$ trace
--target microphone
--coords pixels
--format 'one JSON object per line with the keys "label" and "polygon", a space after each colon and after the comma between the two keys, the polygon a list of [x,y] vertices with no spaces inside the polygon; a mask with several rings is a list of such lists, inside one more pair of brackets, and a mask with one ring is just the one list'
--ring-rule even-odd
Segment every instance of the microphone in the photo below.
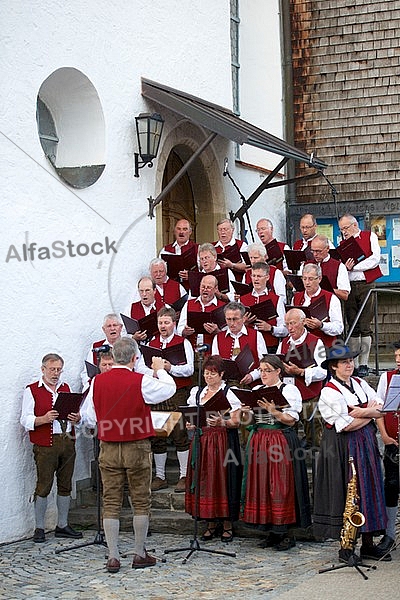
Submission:
{"label": "microphone", "polygon": [[96,348],[92,348],[92,351],[95,353],[109,352],[111,350],[111,346],[107,344],[105,344]]}
{"label": "microphone", "polygon": [[210,346],[208,344],[204,344],[195,348],[195,352],[200,353],[205,352],[210,349]]}
{"label": "microphone", "polygon": [[224,164],[223,176],[226,176],[228,173],[228,159],[229,158],[225,157]]}

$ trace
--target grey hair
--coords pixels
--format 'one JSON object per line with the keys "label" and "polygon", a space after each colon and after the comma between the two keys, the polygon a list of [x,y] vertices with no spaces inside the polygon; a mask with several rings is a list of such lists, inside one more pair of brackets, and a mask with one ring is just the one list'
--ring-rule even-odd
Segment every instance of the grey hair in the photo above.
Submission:
{"label": "grey hair", "polygon": [[248,245],[247,252],[249,253],[253,251],[256,252],[258,252],[261,256],[266,257],[267,252],[265,246],[261,243],[253,243]]}
{"label": "grey hair", "polygon": [[112,351],[114,358],[116,364],[126,365],[130,363],[133,358],[138,354],[138,347],[137,343],[134,339],[127,337],[123,337],[117,340],[113,346]]}
{"label": "grey hair", "polygon": [[320,278],[322,277],[322,273],[321,268],[319,265],[312,263],[308,263],[304,265],[302,273],[307,273],[313,271],[315,271],[316,275]]}
{"label": "grey hair", "polygon": [[201,252],[209,252],[215,257],[213,258],[217,258],[217,253],[216,249],[214,245],[208,242],[207,242],[200,245],[199,244],[198,251],[199,256]]}
{"label": "grey hair", "polygon": [[110,313],[106,315],[105,316],[103,320],[103,326],[104,326],[107,320],[116,320],[120,325],[122,324],[120,319],[118,315],[115,313]]}

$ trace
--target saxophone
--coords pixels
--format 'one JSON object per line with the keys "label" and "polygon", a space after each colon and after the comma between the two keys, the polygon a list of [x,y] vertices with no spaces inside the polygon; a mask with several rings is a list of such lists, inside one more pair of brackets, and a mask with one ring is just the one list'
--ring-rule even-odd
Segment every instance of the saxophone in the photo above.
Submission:
{"label": "saxophone", "polygon": [[355,547],[357,539],[358,529],[364,525],[365,521],[365,517],[359,510],[359,497],[357,491],[357,476],[353,457],[349,456],[349,462],[352,473],[350,481],[348,482],[345,509],[343,515],[343,525],[340,536],[341,548],[344,549],[353,550]]}

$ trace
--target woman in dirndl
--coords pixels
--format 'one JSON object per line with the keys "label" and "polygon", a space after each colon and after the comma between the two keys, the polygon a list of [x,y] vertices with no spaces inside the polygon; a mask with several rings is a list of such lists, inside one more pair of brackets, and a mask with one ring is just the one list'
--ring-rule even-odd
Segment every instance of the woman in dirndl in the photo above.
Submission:
{"label": "woman in dirndl", "polygon": [[[192,515],[207,521],[207,527],[201,538],[205,542],[220,534],[222,542],[230,542],[233,538],[233,522],[238,520],[239,516],[242,467],[238,431],[241,414],[241,403],[223,380],[223,361],[220,356],[212,355],[204,360],[203,374],[206,386],[200,390],[199,401],[207,410],[207,403],[222,389],[230,405],[228,415],[221,414],[208,416],[206,426],[201,428],[197,456],[192,442],[189,455],[185,501],[185,511]],[[188,406],[195,406],[198,393],[198,385],[191,389]],[[196,507],[195,470],[196,466],[199,472],[198,479],[199,490]],[[188,429],[194,429],[194,426],[187,424]]]}
{"label": "woman in dirndl", "polygon": [[244,522],[255,525],[261,525],[269,531],[269,535],[263,543],[261,547],[271,547],[279,551],[288,550],[296,544],[290,529],[295,526],[307,528],[311,524],[309,494],[304,452],[300,446],[298,437],[293,427],[299,419],[299,414],[302,409],[302,401],[300,393],[295,385],[283,383],[281,378],[284,371],[283,364],[277,355],[267,355],[260,360],[260,370],[262,385],[253,389],[277,387],[287,401],[287,406],[279,409],[273,401],[259,400],[257,404],[265,410],[261,412],[254,411],[253,419],[254,423],[249,427],[250,433],[246,448],[246,454],[242,487],[242,506],[241,517]]}
{"label": "woman in dirndl", "polygon": [[[360,527],[362,542],[360,552],[361,558],[391,560],[390,556],[373,544],[373,536],[385,533],[386,523],[386,514],[382,471],[376,435],[375,418],[382,418],[379,408],[381,403],[374,389],[362,379],[353,376],[354,366],[354,358],[359,353],[351,351],[346,345],[337,345],[327,350],[327,358],[321,365],[330,372],[330,379],[321,392],[318,406],[325,423],[317,465],[314,494],[314,519],[313,532],[318,539],[339,538],[342,528],[347,492],[347,485],[351,476],[349,457],[353,457],[357,477],[358,509],[365,517],[365,523]],[[340,547],[339,558],[342,562],[348,562],[351,551]]]}

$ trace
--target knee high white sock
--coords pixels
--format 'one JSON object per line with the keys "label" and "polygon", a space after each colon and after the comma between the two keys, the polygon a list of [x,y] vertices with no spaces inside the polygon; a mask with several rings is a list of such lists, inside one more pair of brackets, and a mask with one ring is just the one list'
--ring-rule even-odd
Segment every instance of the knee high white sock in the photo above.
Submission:
{"label": "knee high white sock", "polygon": [[179,462],[180,474],[180,478],[185,477],[186,477],[187,471],[187,465],[189,453],[189,449],[185,451],[178,451],[177,453],[177,457]]}
{"label": "knee high white sock", "polygon": [[388,520],[386,530],[386,534],[391,538],[394,540],[396,539],[396,521],[398,508],[397,506],[393,507],[389,507],[387,506],[386,508]]}
{"label": "knee high white sock", "polygon": [[115,558],[119,560],[120,557],[118,548],[118,544],[119,530],[120,524],[118,519],[109,519],[105,518],[103,521],[103,526],[106,540],[109,552],[108,559]]}
{"label": "knee high white sock", "polygon": [[361,337],[361,352],[359,356],[359,364],[362,365],[368,365],[368,363],[370,352],[372,339],[371,336],[364,336],[366,337]]}
{"label": "knee high white sock", "polygon": [[36,496],[34,505],[35,515],[35,524],[36,528],[44,529],[45,515],[47,507],[47,497]]}
{"label": "knee high white sock", "polygon": [[57,525],[61,528],[65,528],[68,524],[68,515],[70,504],[70,496],[63,496],[57,495],[56,502],[57,503],[58,519]]}
{"label": "knee high white sock", "polygon": [[[354,352],[359,352],[360,350],[361,342],[361,338],[359,337],[350,337],[348,341],[348,345],[351,351]],[[364,364],[359,362],[359,356],[354,359],[355,368],[359,366],[359,364]]]}
{"label": "knee high white sock", "polygon": [[145,540],[147,536],[149,523],[149,519],[148,515],[139,515],[133,517],[133,526],[135,538],[135,545],[134,552],[140,556],[145,558]]}
{"label": "knee high white sock", "polygon": [[160,477],[159,478],[164,480],[165,478],[165,467],[167,459],[167,453],[163,453],[159,454],[153,454],[154,458],[156,470],[156,477]]}

